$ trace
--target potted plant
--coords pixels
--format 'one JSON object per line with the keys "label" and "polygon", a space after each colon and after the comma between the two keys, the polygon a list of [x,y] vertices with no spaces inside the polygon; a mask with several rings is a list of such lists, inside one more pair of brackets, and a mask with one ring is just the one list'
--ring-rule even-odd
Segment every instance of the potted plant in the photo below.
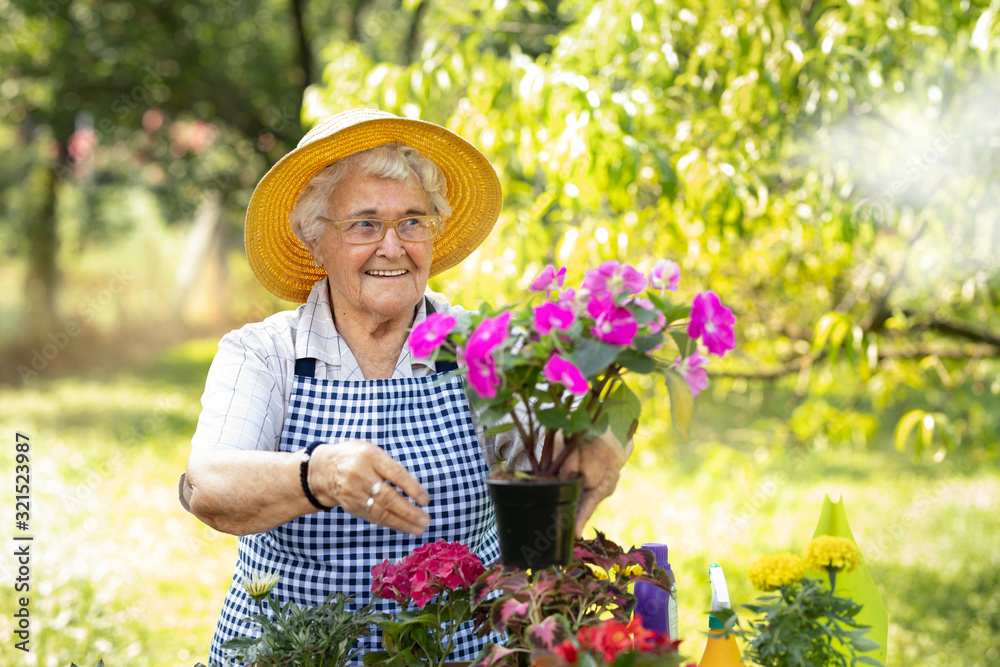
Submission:
{"label": "potted plant", "polygon": [[486,572],[482,562],[466,545],[441,541],[423,545],[394,565],[387,560],[372,568],[372,594],[379,598],[395,600],[402,609],[391,617],[377,617],[373,622],[382,629],[382,651],[364,655],[364,664],[398,667],[451,664],[446,661],[455,648],[455,634],[461,625],[472,622],[474,609],[472,585]]}
{"label": "potted plant", "polygon": [[550,649],[539,650],[532,654],[532,666],[537,667],[569,667],[578,665],[584,667],[675,667],[683,662],[683,658],[665,636],[644,628],[639,617],[635,616],[627,624],[611,619],[605,620],[594,626],[585,626],[575,634]]}
{"label": "potted plant", "polygon": [[[712,290],[695,295],[692,305],[671,302],[666,293],[676,290],[680,276],[678,264],[660,259],[647,274],[612,259],[587,272],[578,287],[564,288],[566,269],[549,266],[531,283],[531,289],[541,300],[505,306],[496,311],[484,304],[478,312],[455,317],[442,313],[432,314],[413,328],[408,344],[414,356],[457,360],[459,373],[465,375],[471,403],[488,435],[515,430],[525,445],[528,471],[495,471],[488,482],[496,508],[503,562],[521,567],[538,567],[567,562],[571,555],[579,481],[559,479],[564,462],[586,442],[610,430],[623,445],[631,439],[641,414],[640,400],[624,381],[627,374],[661,374],[668,387],[674,424],[686,436],[693,409],[693,397],[708,385],[702,348],[718,356],[733,348],[735,317]],[[508,514],[506,501],[515,503]],[[522,485],[528,477],[534,484]]]}
{"label": "potted plant", "polygon": [[[571,562],[568,566],[554,566],[529,571],[501,565],[488,570],[473,587],[481,632],[505,633],[504,643],[487,646],[474,663],[474,667],[492,667],[500,665],[557,664],[605,664],[586,657],[587,653],[601,645],[607,632],[615,635],[616,656],[625,651],[626,637],[639,642],[646,658],[670,656],[675,662],[659,662],[654,664],[677,664],[677,642],[672,643],[641,627],[641,619],[635,614],[636,598],[628,589],[637,582],[648,582],[669,591],[673,584],[672,573],[658,566],[651,551],[634,547],[627,552],[599,531],[594,539],[576,541]],[[574,649],[582,663],[569,661]],[[613,640],[607,635],[608,648]]]}
{"label": "potted plant", "polygon": [[[238,664],[248,663],[260,667],[340,667],[357,657],[361,651],[357,644],[359,638],[369,634],[375,614],[371,604],[359,609],[351,609],[351,598],[341,593],[331,594],[323,604],[310,607],[301,607],[290,601],[281,606],[269,593],[278,580],[277,573],[263,573],[242,581],[243,588],[258,604],[259,614],[244,620],[260,626],[261,634],[257,637],[234,637],[226,642],[225,648],[234,650],[231,656]],[[266,597],[273,615],[265,615],[263,602]]]}
{"label": "potted plant", "polygon": [[[860,664],[883,667],[880,661],[863,653],[879,648],[879,643],[866,636],[868,628],[854,620],[862,608],[854,600],[834,594],[837,572],[850,572],[862,562],[860,552],[855,544],[845,538],[823,535],[813,539],[807,547],[804,560],[795,554],[785,553],[762,557],[750,567],[749,576],[754,586],[761,591],[777,593],[760,597],[755,603],[742,606],[757,616],[744,628],[735,628],[734,633],[746,641],[745,657],[762,667],[846,667]],[[826,573],[828,580],[806,576],[806,566],[815,571]],[[731,629],[737,622],[731,616],[725,624]]]}

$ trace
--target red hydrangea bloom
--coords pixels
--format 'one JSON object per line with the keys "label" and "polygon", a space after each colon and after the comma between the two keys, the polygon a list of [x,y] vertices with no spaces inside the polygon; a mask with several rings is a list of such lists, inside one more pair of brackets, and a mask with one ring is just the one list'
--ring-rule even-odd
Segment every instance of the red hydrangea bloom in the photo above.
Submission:
{"label": "red hydrangea bloom", "polygon": [[735,337],[733,329],[736,319],[731,310],[723,305],[719,297],[715,292],[710,290],[699,294],[694,297],[688,327],[688,335],[692,338],[701,338],[710,353],[720,356],[724,355],[726,351],[735,348]]}
{"label": "red hydrangea bloom", "polygon": [[449,590],[468,589],[485,571],[482,561],[465,545],[441,540],[434,543],[422,545],[393,566],[387,560],[372,568],[372,593],[379,598],[392,599],[405,606],[410,599],[418,608],[422,608],[441,592]]}

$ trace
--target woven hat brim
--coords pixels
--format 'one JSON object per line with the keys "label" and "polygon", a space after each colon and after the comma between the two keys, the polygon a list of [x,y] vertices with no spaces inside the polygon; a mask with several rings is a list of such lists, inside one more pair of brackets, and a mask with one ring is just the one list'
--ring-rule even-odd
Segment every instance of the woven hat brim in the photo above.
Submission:
{"label": "woven hat brim", "polygon": [[293,235],[289,222],[290,214],[301,191],[315,175],[331,163],[358,152],[384,144],[400,142],[413,147],[440,167],[447,181],[447,197],[452,210],[443,231],[435,240],[435,252],[429,275],[435,275],[458,264],[485,240],[499,216],[502,194],[498,177],[490,162],[470,143],[455,133],[430,122],[401,118],[371,110],[356,110],[331,117],[332,123],[319,125],[303,138],[299,146],[276,163],[257,185],[248,207],[245,228],[246,253],[251,267],[260,282],[273,294],[288,301],[304,303],[314,284],[327,273],[315,267],[309,249]]}

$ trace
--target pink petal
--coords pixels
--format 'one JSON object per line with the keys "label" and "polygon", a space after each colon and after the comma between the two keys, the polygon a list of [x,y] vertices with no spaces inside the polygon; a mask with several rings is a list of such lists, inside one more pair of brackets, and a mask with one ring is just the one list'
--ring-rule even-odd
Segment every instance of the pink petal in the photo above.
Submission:
{"label": "pink petal", "polygon": [[575,395],[585,395],[589,389],[589,384],[580,370],[571,362],[558,355],[553,355],[543,368],[543,373],[548,382],[563,384]]}

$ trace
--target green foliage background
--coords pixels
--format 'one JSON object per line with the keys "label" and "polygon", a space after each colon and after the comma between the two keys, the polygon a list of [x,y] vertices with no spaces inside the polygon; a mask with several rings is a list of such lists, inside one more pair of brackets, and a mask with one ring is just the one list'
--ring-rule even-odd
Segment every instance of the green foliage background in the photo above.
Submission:
{"label": "green foliage background", "polygon": [[[202,654],[231,568],[232,541],[197,525],[176,506],[173,484],[183,464],[212,343],[166,348],[179,340],[208,338],[291,305],[269,296],[250,276],[241,248],[242,213],[255,182],[319,117],[358,105],[439,122],[475,142],[497,167],[505,192],[504,210],[492,236],[466,263],[432,280],[432,288],[469,307],[517,299],[545,263],[568,265],[572,282],[601,260],[615,258],[646,269],[663,256],[682,264],[682,297],[713,288],[739,316],[737,351],[711,364],[712,386],[698,398],[691,441],[682,443],[671,426],[665,386],[637,380],[644,410],[635,459],[597,523],[622,543],[665,539],[678,551],[687,628],[695,638],[707,600],[702,573],[713,559],[735,574],[772,549],[801,549],[825,491],[845,490],[854,526],[893,616],[889,664],[968,664],[997,659],[995,519],[1000,408],[1000,2],[659,1],[383,0],[136,3],[107,0],[0,0],[0,256],[0,372],[3,433],[26,429],[40,442],[34,490],[46,546],[38,563],[38,661],[53,665],[116,656],[120,664],[181,664]],[[87,494],[84,503],[66,506],[66,492]],[[970,628],[967,645],[955,641],[955,627]],[[736,583],[734,599],[751,595],[745,584]]]}

